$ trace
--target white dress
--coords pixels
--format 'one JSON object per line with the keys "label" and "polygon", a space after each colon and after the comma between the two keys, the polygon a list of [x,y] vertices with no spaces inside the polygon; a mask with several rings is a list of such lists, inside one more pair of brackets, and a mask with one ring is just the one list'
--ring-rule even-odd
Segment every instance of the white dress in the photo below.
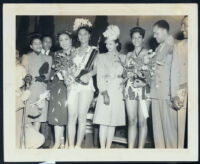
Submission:
{"label": "white dress", "polygon": [[[68,89],[69,93],[68,98],[68,103],[72,103],[73,105],[73,96],[78,93],[82,91],[90,91],[94,92],[95,91],[93,83],[93,79],[91,78],[88,85],[83,85],[77,82],[73,83]],[[76,73],[77,77],[78,75],[82,69],[84,69],[85,66],[89,58],[92,51],[95,47],[89,46],[85,54],[80,56],[78,53],[78,49],[76,49],[74,55],[73,62],[77,65],[78,69]]]}
{"label": "white dress", "polygon": [[123,72],[123,68],[120,62],[119,63],[119,59],[123,59],[124,55],[118,55],[120,54],[113,55],[103,54],[99,54],[96,61],[97,73],[97,85],[100,92],[107,90],[108,94],[110,98],[110,104],[105,106],[104,102],[103,97],[100,93],[97,100],[93,123],[97,124],[111,126],[125,126],[125,104],[123,98],[123,87],[122,83],[123,79],[119,76],[121,76]]}

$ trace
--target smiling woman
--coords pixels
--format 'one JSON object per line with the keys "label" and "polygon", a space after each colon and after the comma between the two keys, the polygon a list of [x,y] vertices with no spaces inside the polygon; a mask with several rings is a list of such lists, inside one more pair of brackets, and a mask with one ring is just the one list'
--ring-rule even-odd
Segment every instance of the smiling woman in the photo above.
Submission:
{"label": "smiling woman", "polygon": [[[54,68],[51,72],[51,76],[50,78],[51,80],[49,85],[49,89],[51,93],[49,104],[48,115],[48,123],[54,126],[55,140],[54,146],[52,147],[53,149],[64,148],[68,148],[68,143],[67,132],[65,136],[64,134],[65,126],[66,128],[66,133],[67,131],[68,118],[67,105],[67,89],[68,89],[65,85],[63,80],[59,79],[59,77],[63,75]],[[62,49],[56,52],[55,52],[53,60],[53,66],[56,66],[56,62],[60,62],[66,58],[72,58],[74,49],[72,46],[72,40],[71,33],[68,31],[62,31],[57,34],[57,39],[61,48]],[[68,64],[70,63],[65,63]],[[65,140],[66,137],[66,142]]]}
{"label": "smiling woman", "polygon": [[[155,50],[163,36],[153,33],[153,23],[159,19],[168,21],[170,25],[169,33],[176,37],[181,28],[180,24],[183,16],[97,16],[31,16],[27,17],[17,16],[17,40],[16,44],[20,49],[20,53],[27,50],[25,34],[34,31],[40,32],[43,36],[42,45],[40,43],[40,38],[35,40],[33,44],[28,45],[29,49],[34,49],[34,52],[40,56],[40,52],[48,57],[53,56],[53,65],[51,69],[51,75],[48,82],[48,88],[51,92],[48,104],[48,120],[47,124],[53,125],[54,129],[53,135],[55,135],[55,142],[51,139],[54,144],[53,148],[67,148],[69,143],[69,148],[73,148],[88,147],[81,141],[84,141],[87,123],[87,115],[91,102],[93,102],[95,95],[98,99],[96,109],[95,104],[91,112],[96,112],[93,120],[95,124],[100,124],[100,128],[92,123],[92,128],[96,127],[94,136],[99,135],[100,139],[101,147],[118,147],[116,141],[123,142],[124,147],[133,148],[135,146],[141,148],[146,147],[149,142],[150,147],[154,147],[153,142],[153,136],[151,120],[151,111],[149,97],[150,87],[149,89],[150,80],[145,71],[151,66],[155,54]],[[110,78],[113,88],[105,92],[101,91],[101,78],[95,81],[95,75],[101,68],[105,74],[104,78]],[[118,110],[118,105],[112,114],[104,110],[104,105],[106,110],[109,105],[113,107],[113,100],[120,106],[125,100],[125,106]],[[93,58],[93,52],[100,52],[92,63],[88,73],[81,74],[90,59]],[[121,84],[117,83],[119,79],[112,81],[111,79],[115,78],[114,72],[121,74],[121,68],[123,68],[123,79]],[[49,36],[57,36],[57,46],[53,41]],[[48,49],[52,46],[51,50],[56,52],[48,54]],[[186,29],[187,22],[184,22],[183,29]],[[93,141],[89,140],[89,145],[93,145]],[[30,67],[35,67],[34,60]],[[99,139],[95,138],[95,141],[98,145]],[[154,73],[152,65],[150,73]],[[118,85],[123,86],[116,91]],[[131,70],[133,66],[137,73]],[[108,120],[105,125],[101,122]],[[41,76],[36,79],[42,81]],[[124,118],[127,123],[124,127]],[[121,115],[120,119],[115,114]],[[74,32],[71,33],[65,29],[67,29]],[[137,135],[139,135],[139,139],[137,143]],[[113,139],[116,142],[111,145]],[[141,72],[140,67],[145,70]],[[114,121],[121,120],[117,123]],[[173,43],[169,38],[169,42]],[[78,129],[76,126],[78,121]],[[21,30],[24,29],[24,34]],[[22,25],[24,21],[25,26]],[[60,70],[65,69],[65,71]]]}
{"label": "smiling woman", "polygon": [[[78,126],[77,135],[76,148],[80,148],[85,134],[86,126],[86,117],[91,103],[93,98],[94,93],[94,89],[92,77],[96,72],[97,71],[93,70],[87,73],[82,76],[81,76],[80,80],[84,82],[89,84],[85,85],[78,83],[77,82],[70,87],[70,91],[68,92],[68,96],[72,98],[69,99],[71,100],[68,105],[68,113],[69,115],[68,126],[69,148],[73,148],[75,143],[76,125],[77,119],[78,121]],[[80,18],[77,18],[74,23],[74,31],[77,36],[79,43],[80,41],[80,45],[75,51],[73,62],[77,65],[77,76],[85,66],[92,52],[95,47],[91,47],[89,44],[92,23],[89,20]]]}

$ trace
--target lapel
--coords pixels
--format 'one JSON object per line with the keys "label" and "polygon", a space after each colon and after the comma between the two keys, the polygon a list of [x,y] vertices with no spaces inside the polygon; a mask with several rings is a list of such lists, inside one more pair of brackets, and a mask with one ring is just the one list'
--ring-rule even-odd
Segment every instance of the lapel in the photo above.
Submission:
{"label": "lapel", "polygon": [[49,54],[49,56],[53,57],[54,56],[54,52],[52,51],[50,51]]}
{"label": "lapel", "polygon": [[160,44],[158,48],[157,47],[156,52],[157,56],[156,54],[156,60],[157,62],[165,64],[167,60],[168,55],[172,55],[173,52],[174,42],[173,38],[170,36],[169,36],[164,43]]}

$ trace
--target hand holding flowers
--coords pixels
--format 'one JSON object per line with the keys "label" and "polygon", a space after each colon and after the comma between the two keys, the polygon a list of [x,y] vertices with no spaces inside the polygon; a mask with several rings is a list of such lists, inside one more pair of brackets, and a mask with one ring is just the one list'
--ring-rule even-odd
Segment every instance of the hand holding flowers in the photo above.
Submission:
{"label": "hand holding flowers", "polygon": [[55,55],[54,64],[52,68],[57,72],[55,73],[57,76],[59,72],[60,74],[63,78],[61,79],[63,79],[66,86],[68,86],[75,82],[75,79],[74,81],[76,74],[77,70],[77,66],[76,65],[73,61],[73,59],[71,55],[65,55],[65,54],[61,52],[57,52]]}

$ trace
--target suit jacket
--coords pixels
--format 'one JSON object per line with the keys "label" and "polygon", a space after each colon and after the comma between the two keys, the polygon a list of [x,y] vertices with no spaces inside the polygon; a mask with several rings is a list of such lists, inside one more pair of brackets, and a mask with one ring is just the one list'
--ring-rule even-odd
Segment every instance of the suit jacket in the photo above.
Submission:
{"label": "suit jacket", "polygon": [[179,87],[180,71],[180,66],[178,58],[176,51],[174,51],[174,40],[172,36],[169,36],[164,43],[161,43],[156,50],[155,63],[156,61],[156,68],[154,76],[152,79],[151,84],[151,98],[158,99],[170,99],[175,96],[177,95]]}
{"label": "suit jacket", "polygon": [[179,41],[178,41],[175,47],[175,51],[178,56],[178,59],[180,63],[180,85],[183,84],[187,83],[185,84],[187,84],[188,80],[188,43],[186,39],[183,40]]}
{"label": "suit jacket", "polygon": [[53,59],[54,54],[53,50],[52,52],[51,50],[49,53],[49,57],[50,55]]}

